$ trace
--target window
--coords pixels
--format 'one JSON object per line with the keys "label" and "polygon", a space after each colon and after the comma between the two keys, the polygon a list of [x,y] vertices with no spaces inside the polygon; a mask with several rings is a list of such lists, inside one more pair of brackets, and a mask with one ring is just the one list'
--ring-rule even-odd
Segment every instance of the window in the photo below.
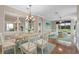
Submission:
{"label": "window", "polygon": [[57,22],[59,30],[59,32],[70,32],[71,30],[71,21],[60,21],[58,22]]}
{"label": "window", "polygon": [[6,30],[9,31],[14,31],[14,27],[12,23],[8,23],[6,26]]}

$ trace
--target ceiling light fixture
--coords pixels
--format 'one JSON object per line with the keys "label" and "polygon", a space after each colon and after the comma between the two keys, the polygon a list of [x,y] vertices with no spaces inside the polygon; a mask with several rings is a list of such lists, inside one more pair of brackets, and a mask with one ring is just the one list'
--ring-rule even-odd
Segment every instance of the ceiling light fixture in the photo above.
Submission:
{"label": "ceiling light fixture", "polygon": [[25,20],[28,21],[29,26],[28,24],[29,29],[28,27],[28,32],[30,32],[32,28],[33,23],[35,20],[34,16],[32,16],[31,11],[31,9],[32,5],[28,5],[27,8],[28,11],[29,9],[28,13],[28,17],[27,15]]}
{"label": "ceiling light fixture", "polygon": [[25,20],[32,21],[34,20],[34,16],[32,16],[31,11],[31,9],[32,5],[28,5],[27,8],[28,11],[29,9],[28,13],[29,11],[28,17],[27,15]]}

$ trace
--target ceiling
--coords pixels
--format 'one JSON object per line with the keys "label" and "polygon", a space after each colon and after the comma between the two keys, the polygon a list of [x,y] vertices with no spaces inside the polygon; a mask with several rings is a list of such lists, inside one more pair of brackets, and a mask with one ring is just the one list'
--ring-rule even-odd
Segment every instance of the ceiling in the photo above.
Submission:
{"label": "ceiling", "polygon": [[[69,19],[73,18],[71,19],[77,18],[77,14],[76,16],[77,10],[77,6],[75,5],[32,5],[31,9],[32,15],[40,16],[45,18],[49,20],[56,20],[61,19],[58,17],[62,17],[64,19]],[[27,13],[27,8],[26,10],[27,6],[28,5],[8,5],[9,7],[17,9]],[[57,13],[57,14],[56,15],[56,13]]]}

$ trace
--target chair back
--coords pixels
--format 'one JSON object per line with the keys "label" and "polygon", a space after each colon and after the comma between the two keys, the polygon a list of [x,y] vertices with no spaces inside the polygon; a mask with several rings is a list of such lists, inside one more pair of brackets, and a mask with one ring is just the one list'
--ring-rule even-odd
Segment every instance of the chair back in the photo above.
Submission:
{"label": "chair back", "polygon": [[47,32],[43,34],[43,39],[47,41],[48,41],[48,33]]}
{"label": "chair back", "polygon": [[15,39],[11,38],[9,37],[11,36],[7,36],[3,33],[0,33],[0,40],[1,44],[4,44],[6,42],[14,42],[15,44]]}
{"label": "chair back", "polygon": [[0,34],[0,43],[2,44],[4,41],[4,36],[1,32]]}

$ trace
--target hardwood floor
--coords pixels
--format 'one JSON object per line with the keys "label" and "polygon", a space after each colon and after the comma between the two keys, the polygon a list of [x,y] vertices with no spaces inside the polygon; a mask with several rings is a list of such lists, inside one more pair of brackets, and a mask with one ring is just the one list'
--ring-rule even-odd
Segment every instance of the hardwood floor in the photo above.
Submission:
{"label": "hardwood floor", "polygon": [[56,45],[57,46],[53,49],[55,50],[52,50],[51,54],[78,54],[79,53],[76,47],[76,46],[71,45],[73,46],[66,46],[60,43],[55,39],[49,39],[49,42]]}

